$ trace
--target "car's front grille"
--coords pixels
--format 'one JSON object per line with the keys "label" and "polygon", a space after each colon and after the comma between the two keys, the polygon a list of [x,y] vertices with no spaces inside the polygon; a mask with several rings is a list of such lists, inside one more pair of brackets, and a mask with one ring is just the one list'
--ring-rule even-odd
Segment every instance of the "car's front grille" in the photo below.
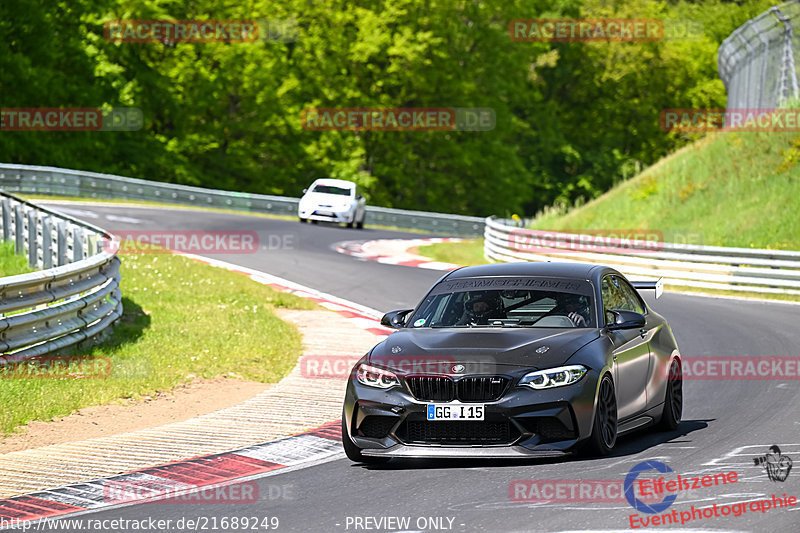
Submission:
{"label": "car's front grille", "polygon": [[457,398],[463,402],[494,401],[500,398],[504,392],[510,379],[500,376],[481,377],[469,377],[463,378],[457,381]]}
{"label": "car's front grille", "polygon": [[465,377],[455,381],[448,377],[415,377],[406,378],[410,392],[417,400],[426,401],[448,401],[457,400],[464,402],[494,401],[499,399],[505,391],[509,382],[508,378],[500,376]]}
{"label": "car's front grille", "polygon": [[408,443],[451,444],[507,444],[513,442],[519,435],[517,430],[513,428],[508,420],[501,421],[407,421],[403,424],[398,432],[401,439]]}
{"label": "car's front grille", "polygon": [[411,393],[416,399],[424,401],[452,401],[455,397],[455,391],[454,382],[450,379],[446,377],[408,377],[406,380]]}

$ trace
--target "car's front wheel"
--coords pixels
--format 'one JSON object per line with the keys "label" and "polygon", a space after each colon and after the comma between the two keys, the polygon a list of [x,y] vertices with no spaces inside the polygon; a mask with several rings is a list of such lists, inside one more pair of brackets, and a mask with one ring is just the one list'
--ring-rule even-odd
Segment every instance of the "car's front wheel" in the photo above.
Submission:
{"label": "car's front wheel", "polygon": [[617,433],[617,405],[613,382],[607,374],[602,377],[598,392],[596,409],[592,432],[585,445],[585,452],[590,455],[597,455],[601,456],[608,455],[613,449],[616,443]]}
{"label": "car's front wheel", "polygon": [[669,370],[662,416],[659,425],[659,429],[666,431],[671,431],[676,429],[680,422],[682,415],[682,371],[680,363],[676,358],[671,363]]}
{"label": "car's front wheel", "polygon": [[382,457],[378,457],[364,456],[361,451],[352,441],[347,431],[345,419],[345,414],[343,411],[342,418],[342,443],[346,455],[351,461],[369,464],[379,464],[388,462],[390,458]]}

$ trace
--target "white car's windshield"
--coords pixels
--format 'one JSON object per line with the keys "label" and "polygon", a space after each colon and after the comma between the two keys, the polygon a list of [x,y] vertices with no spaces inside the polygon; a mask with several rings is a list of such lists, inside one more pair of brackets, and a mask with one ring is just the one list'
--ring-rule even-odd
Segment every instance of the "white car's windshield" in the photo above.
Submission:
{"label": "white car's windshield", "polygon": [[340,187],[329,185],[318,185],[314,187],[313,192],[318,193],[330,194],[347,196],[351,196],[352,189]]}

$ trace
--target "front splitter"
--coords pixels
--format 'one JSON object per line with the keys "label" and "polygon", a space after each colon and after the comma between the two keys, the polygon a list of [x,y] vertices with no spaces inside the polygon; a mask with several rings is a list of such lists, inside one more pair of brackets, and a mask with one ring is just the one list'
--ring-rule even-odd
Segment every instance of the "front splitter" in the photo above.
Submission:
{"label": "front splitter", "polygon": [[546,450],[536,451],[517,446],[480,447],[474,446],[427,446],[397,445],[386,449],[362,449],[361,452],[364,456],[377,457],[406,458],[481,458],[488,459],[497,458],[502,459],[515,458],[519,459],[534,458],[541,458],[564,457],[568,452],[553,450]]}

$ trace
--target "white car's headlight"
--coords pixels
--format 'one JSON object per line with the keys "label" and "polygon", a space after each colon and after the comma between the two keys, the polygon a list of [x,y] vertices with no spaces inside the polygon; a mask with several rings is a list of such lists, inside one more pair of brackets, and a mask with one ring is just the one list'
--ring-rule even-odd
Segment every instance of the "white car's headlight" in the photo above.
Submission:
{"label": "white car's headlight", "polygon": [[586,374],[587,370],[583,365],[573,365],[532,372],[524,376],[518,384],[525,385],[537,390],[569,385],[577,382]]}
{"label": "white car's headlight", "polygon": [[368,365],[363,363],[358,366],[356,373],[357,380],[364,385],[377,388],[386,389],[399,385],[399,381],[397,377],[393,372]]}

